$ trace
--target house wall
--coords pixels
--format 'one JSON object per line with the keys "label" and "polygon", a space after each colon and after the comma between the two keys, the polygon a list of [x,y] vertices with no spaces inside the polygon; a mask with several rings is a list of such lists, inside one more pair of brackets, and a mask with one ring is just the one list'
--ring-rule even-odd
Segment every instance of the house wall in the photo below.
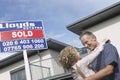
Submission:
{"label": "house wall", "polygon": [[44,51],[41,53],[40,51],[39,55],[40,59],[39,61],[41,62],[32,63],[39,66],[43,66],[42,67],[38,67],[32,66],[31,68],[32,70],[31,69],[32,73],[32,79],[35,80],[36,80],[48,77],[57,75],[63,73],[64,73],[64,71],[62,67],[60,65],[58,61],[59,59],[58,60],[59,53],[58,52],[51,49]]}
{"label": "house wall", "polygon": [[116,46],[117,50],[118,48],[119,55],[120,57],[120,15],[118,16],[117,16],[113,18],[103,22],[99,24],[92,27],[93,28],[86,29],[93,32],[94,32],[94,33],[97,37],[98,41],[101,41],[105,38],[109,38],[110,39],[112,44],[115,46]]}
{"label": "house wall", "polygon": [[18,68],[22,67],[24,62],[22,61],[20,61],[16,63],[2,69],[0,69],[0,80],[11,80],[10,71],[14,70]]}
{"label": "house wall", "polygon": [[59,60],[59,53],[55,51],[51,50],[50,52],[52,57],[53,57],[52,64],[52,73],[53,71],[52,75],[56,75],[64,73],[64,70],[62,66],[60,65]]}
{"label": "house wall", "polygon": [[[29,57],[30,66],[32,74],[31,73],[32,77],[32,80],[36,80],[47,77],[56,75],[62,73],[64,73],[64,71],[62,67],[61,68],[58,62],[58,58],[59,52],[49,49],[50,50],[41,51],[43,52],[37,52],[40,54],[37,54],[31,57]],[[11,65],[6,67],[2,69],[0,69],[0,80],[11,80],[10,72],[19,68],[23,67],[24,66],[24,62],[23,60],[16,63],[12,64]],[[48,70],[49,69],[43,68],[42,68],[39,66],[48,67],[50,68],[50,74]],[[33,66],[36,65],[38,66]]]}
{"label": "house wall", "polygon": [[50,52],[49,50],[46,50],[41,52],[39,51],[37,55],[39,58],[37,61],[36,58],[30,58],[32,59],[30,67],[31,67],[32,79],[32,80],[36,80],[41,79],[45,77],[48,77],[49,76],[49,72],[48,69],[47,69],[43,67],[47,67],[51,66],[51,62],[49,59],[49,61],[45,59],[47,59],[51,57]]}
{"label": "house wall", "polygon": [[[43,54],[45,53],[40,54],[41,57],[42,55],[41,60],[44,60],[42,62],[42,66],[49,67],[50,69],[50,76],[52,76],[62,73],[64,73],[64,71],[62,67],[61,67],[59,63],[59,58],[58,60],[59,56],[59,52],[55,51],[51,49],[49,50],[49,54]],[[43,56],[44,56],[44,57],[43,58]],[[45,74],[46,74],[46,73],[45,72]]]}
{"label": "house wall", "polygon": [[[4,68],[0,69],[0,80],[11,80],[10,72],[19,68],[23,67],[24,65],[24,61],[23,60],[21,61],[16,62],[18,63],[11,64],[11,65]],[[33,55],[35,56],[29,57],[29,61],[30,63],[35,62],[40,60],[39,56],[37,55]],[[48,54],[50,53],[46,52],[44,53]],[[34,78],[33,80],[35,80]],[[44,57],[44,56],[43,55],[43,57]],[[46,56],[45,55],[45,57],[46,57]],[[35,75],[36,75],[36,74],[35,73]]]}

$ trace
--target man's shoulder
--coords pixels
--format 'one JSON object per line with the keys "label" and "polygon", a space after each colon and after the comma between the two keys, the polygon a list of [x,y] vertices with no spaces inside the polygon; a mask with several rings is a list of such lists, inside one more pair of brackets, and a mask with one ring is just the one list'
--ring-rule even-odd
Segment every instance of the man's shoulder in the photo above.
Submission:
{"label": "man's shoulder", "polygon": [[117,49],[114,45],[110,43],[106,43],[104,46],[104,47],[103,51],[105,52],[109,52],[109,53],[113,52],[117,53],[116,52],[118,53]]}
{"label": "man's shoulder", "polygon": [[110,43],[107,43],[103,46],[106,47],[114,47],[115,49],[115,46],[114,45]]}
{"label": "man's shoulder", "polygon": [[104,44],[106,45],[113,45],[109,42],[107,43]]}

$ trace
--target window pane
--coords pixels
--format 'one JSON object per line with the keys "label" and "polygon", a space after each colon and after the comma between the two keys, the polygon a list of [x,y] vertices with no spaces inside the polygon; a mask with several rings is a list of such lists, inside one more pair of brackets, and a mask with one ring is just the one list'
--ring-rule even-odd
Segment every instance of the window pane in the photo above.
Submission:
{"label": "window pane", "polygon": [[11,72],[11,80],[26,80],[25,71],[25,69],[23,68],[19,69],[18,69]]}

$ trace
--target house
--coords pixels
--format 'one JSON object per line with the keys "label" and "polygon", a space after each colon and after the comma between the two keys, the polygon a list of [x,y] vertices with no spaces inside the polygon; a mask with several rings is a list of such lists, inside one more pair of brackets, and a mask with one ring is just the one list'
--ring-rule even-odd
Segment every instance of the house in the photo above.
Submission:
{"label": "house", "polygon": [[[31,50],[27,51],[27,52],[29,59],[30,68],[32,80],[69,80],[73,79],[71,77],[71,73],[69,72],[65,72],[65,71],[61,65],[59,63],[59,58],[58,60],[59,54],[59,52],[65,47],[69,45],[64,43],[63,43],[53,39],[48,39],[47,41],[48,47],[48,49],[42,50]],[[23,56],[22,51],[19,52],[13,55],[8,57],[1,60],[0,61],[0,80],[26,80],[24,64]]]}
{"label": "house", "polygon": [[[71,76],[71,72],[66,72],[63,68],[59,63],[59,52],[64,48],[69,45],[56,40],[50,38],[50,39],[47,40],[48,49],[40,50],[31,50],[27,51],[28,58],[30,67],[31,76],[32,80],[73,80]],[[26,80],[25,69],[24,64],[23,53],[24,52],[21,51],[17,52],[17,53],[0,60],[0,80]],[[80,52],[83,57],[85,56],[87,52],[85,48],[80,48],[82,49],[77,48]]]}
{"label": "house", "polygon": [[90,31],[94,33],[97,37],[98,41],[100,41],[104,39],[105,38],[109,38],[113,44],[113,46],[114,44],[117,48],[120,56],[120,36],[119,38],[120,30],[120,2],[117,2],[117,3],[106,8],[100,11],[85,18],[81,20],[71,24],[67,26],[67,29],[78,35],[80,35],[82,31]]}

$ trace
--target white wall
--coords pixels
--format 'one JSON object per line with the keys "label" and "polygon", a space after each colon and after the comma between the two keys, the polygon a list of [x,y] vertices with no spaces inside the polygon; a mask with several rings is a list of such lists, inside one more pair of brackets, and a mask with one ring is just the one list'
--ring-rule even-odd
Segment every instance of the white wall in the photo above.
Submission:
{"label": "white wall", "polygon": [[[39,53],[41,55],[37,56],[39,55],[35,55],[29,58],[30,63],[34,63],[35,65],[47,67],[50,67],[51,75],[51,76],[62,73],[64,72],[63,68],[59,66],[61,65],[58,64],[58,58],[59,52],[52,50],[47,50],[43,51]],[[12,71],[19,68],[24,66],[24,61],[22,61],[24,60],[20,61],[9,66],[2,69],[0,69],[0,80],[10,80],[11,79],[10,75],[10,71]],[[44,69],[43,70],[43,74],[39,73],[41,72],[40,68],[42,67],[38,67],[32,66],[31,73],[32,71],[32,79],[35,80],[42,78],[43,75],[44,77],[48,76],[47,72],[49,72]],[[43,60],[40,64],[40,62],[35,63],[34,62],[38,61],[42,60]],[[57,57],[57,59],[53,58],[56,57]]]}
{"label": "white wall", "polygon": [[0,69],[0,80],[11,80],[10,74],[10,70],[11,71],[23,66],[23,61],[21,61],[17,63],[9,66],[2,69]]}
{"label": "white wall", "polygon": [[104,22],[94,26],[95,27],[93,27],[87,30],[94,32],[94,33],[97,37],[98,41],[101,41],[105,38],[109,38],[110,39],[112,44],[117,47],[119,54],[120,56],[120,16],[118,16],[116,17],[111,19],[107,21],[104,21]]}
{"label": "white wall", "polygon": [[[0,69],[0,80],[11,80],[10,71],[12,71],[19,68],[24,66],[24,61],[22,61],[24,60],[20,61],[14,64],[8,66],[2,69]],[[39,57],[35,55],[36,56],[32,56],[30,59],[29,57],[29,61],[30,61],[38,60]],[[34,59],[33,60],[33,58],[34,58]]]}
{"label": "white wall", "polygon": [[[64,73],[64,71],[62,67],[61,67],[59,63],[59,58],[58,60],[59,56],[59,52],[55,51],[50,49],[50,51],[49,49],[47,53],[50,53],[48,54],[43,53],[39,55],[41,55],[41,60],[43,60],[45,61],[42,61],[42,66],[50,67],[50,70],[51,74],[50,72],[51,76],[56,75],[62,73]],[[47,60],[45,60],[45,59],[46,59]]]}
{"label": "white wall", "polygon": [[35,63],[35,64],[43,67],[47,67],[50,68],[50,72],[49,74],[49,70],[45,68],[33,67],[32,66],[32,71],[33,75],[32,73],[32,79],[34,80],[38,80],[39,79],[48,77],[57,75],[63,73],[64,73],[64,71],[62,67],[60,66],[58,60],[59,62],[58,55],[59,57],[59,52],[57,51],[55,51],[51,49],[47,50],[46,50],[40,53],[39,52],[40,60],[42,62]]}
{"label": "white wall", "polygon": [[50,52],[52,57],[53,57],[52,63],[53,75],[56,75],[64,73],[64,70],[62,66],[60,65],[59,60],[59,53],[55,51],[51,50]]}

